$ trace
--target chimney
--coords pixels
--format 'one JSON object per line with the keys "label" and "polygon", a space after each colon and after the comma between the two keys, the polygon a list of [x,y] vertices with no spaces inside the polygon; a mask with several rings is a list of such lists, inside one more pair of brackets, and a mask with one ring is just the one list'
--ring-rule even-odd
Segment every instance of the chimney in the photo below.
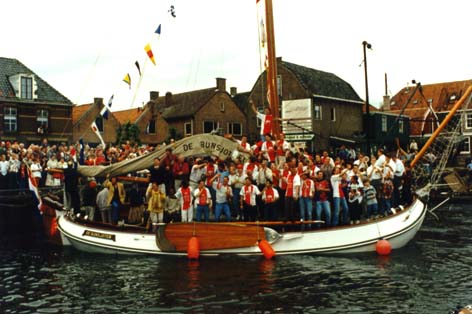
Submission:
{"label": "chimney", "polygon": [[388,86],[387,73],[385,73],[384,77],[385,93],[383,97],[383,104],[381,109],[383,110],[381,111],[390,111],[391,107],[390,106],[390,97],[388,94]]}
{"label": "chimney", "polygon": [[385,95],[384,94],[383,99],[382,111],[390,111],[391,109],[390,105],[391,101],[391,100],[389,95]]}
{"label": "chimney", "polygon": [[166,92],[165,99],[165,104],[166,106],[170,106],[172,103],[172,93],[170,92]]}
{"label": "chimney", "polygon": [[94,98],[94,105],[100,108],[104,107],[103,106],[103,98]]}
{"label": "chimney", "polygon": [[150,91],[150,101],[154,101],[158,99],[159,97],[159,92],[157,91]]}
{"label": "chimney", "polygon": [[224,78],[216,78],[216,85],[217,83],[216,87],[218,91],[226,91],[226,79]]}
{"label": "chimney", "polygon": [[230,87],[230,94],[232,97],[236,96],[237,92],[237,87]]}

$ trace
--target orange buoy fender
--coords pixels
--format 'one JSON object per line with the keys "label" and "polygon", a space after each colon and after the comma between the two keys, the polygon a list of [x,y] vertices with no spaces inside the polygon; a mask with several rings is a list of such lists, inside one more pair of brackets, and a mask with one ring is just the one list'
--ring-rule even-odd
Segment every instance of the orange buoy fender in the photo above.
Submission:
{"label": "orange buoy fender", "polygon": [[189,259],[198,259],[199,257],[200,251],[200,247],[198,238],[195,236],[193,236],[189,239],[188,244],[187,251],[187,255]]}
{"label": "orange buoy fender", "polygon": [[261,251],[266,259],[270,259],[276,255],[275,251],[274,250],[268,242],[267,240],[260,240],[258,244],[259,247]]}
{"label": "orange buoy fender", "polygon": [[376,245],[376,250],[379,255],[388,255],[391,253],[392,247],[391,249],[391,244],[386,240],[382,239],[378,241]]}

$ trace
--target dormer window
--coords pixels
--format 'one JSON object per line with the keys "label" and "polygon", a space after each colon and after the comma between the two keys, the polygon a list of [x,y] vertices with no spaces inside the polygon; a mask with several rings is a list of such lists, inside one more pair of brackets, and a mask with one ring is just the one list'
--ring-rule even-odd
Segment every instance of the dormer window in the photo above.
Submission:
{"label": "dormer window", "polygon": [[26,77],[22,76],[21,79],[21,84],[20,91],[22,100],[23,99],[33,99],[33,81],[32,77]]}

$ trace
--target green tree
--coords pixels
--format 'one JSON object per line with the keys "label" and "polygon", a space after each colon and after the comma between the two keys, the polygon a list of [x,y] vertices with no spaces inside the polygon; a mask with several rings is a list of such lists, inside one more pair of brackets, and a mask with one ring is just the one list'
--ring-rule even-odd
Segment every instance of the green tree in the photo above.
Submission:
{"label": "green tree", "polygon": [[170,139],[174,139],[176,141],[182,139],[183,137],[182,133],[178,132],[176,128],[174,127],[170,127],[168,133],[168,135],[165,142],[168,143],[170,142]]}
{"label": "green tree", "polygon": [[140,131],[138,126],[128,121],[128,122],[122,125],[120,125],[116,131],[117,139],[117,145],[120,145],[124,143],[129,140],[132,145],[141,143],[139,136],[140,135]]}

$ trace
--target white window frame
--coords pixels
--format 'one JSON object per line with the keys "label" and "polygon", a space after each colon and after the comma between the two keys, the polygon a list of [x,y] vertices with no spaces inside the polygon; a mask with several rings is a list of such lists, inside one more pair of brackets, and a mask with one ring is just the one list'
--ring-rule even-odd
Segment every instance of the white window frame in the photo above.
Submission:
{"label": "white window frame", "polygon": [[[184,131],[183,129],[184,136],[189,136],[193,135],[193,120],[192,120],[188,122],[185,122],[184,125]],[[190,133],[187,133],[187,125],[190,125]]]}
{"label": "white window frame", "polygon": [[25,76],[21,76],[20,79],[20,98],[32,100],[33,98],[33,78],[31,77]]}
{"label": "white window frame", "polygon": [[[157,133],[157,122],[155,118],[151,118],[148,122],[147,127],[147,134],[152,134],[153,134],[153,135]],[[153,120],[154,122],[154,131],[151,133],[150,129],[150,125]]]}
{"label": "white window frame", "polygon": [[[4,130],[7,132],[17,132],[18,130],[18,112],[16,107],[5,107],[4,110]],[[14,128],[10,127],[14,125]],[[6,126],[8,125],[9,127]]]}
{"label": "white window frame", "polygon": [[36,121],[39,127],[44,125],[47,129],[49,126],[49,110],[45,109],[38,109],[37,112],[36,117]]}
{"label": "white window frame", "polygon": [[[211,131],[215,130],[218,131],[219,129],[219,125],[218,121],[212,120],[204,120],[202,123],[202,130],[203,132],[201,133],[211,133],[209,132],[205,132],[205,123],[213,123],[213,129]],[[216,129],[215,127],[216,125]]]}
{"label": "white window frame", "polygon": [[404,132],[404,123],[403,119],[400,118],[398,122],[398,128],[399,134],[403,134]]}
{"label": "white window frame", "polygon": [[[228,122],[227,125],[227,133],[230,134],[238,136],[242,136],[243,132],[243,128],[242,123],[238,122]],[[240,129],[240,132],[238,133],[234,133],[234,125],[237,124],[238,124]]]}
{"label": "white window frame", "polygon": [[387,132],[388,122],[387,124],[388,119],[387,121],[387,116],[383,115],[381,117],[381,132]]}
{"label": "white window frame", "polygon": [[467,113],[465,116],[465,129],[472,129],[472,113]]}
{"label": "white window frame", "polygon": [[[313,120],[322,120],[322,105],[318,104],[313,104]],[[319,108],[319,110],[316,109]]]}
{"label": "white window frame", "polygon": [[470,154],[471,148],[471,143],[470,138],[468,135],[464,141],[468,147],[468,150],[462,150],[461,149],[460,154]]}

